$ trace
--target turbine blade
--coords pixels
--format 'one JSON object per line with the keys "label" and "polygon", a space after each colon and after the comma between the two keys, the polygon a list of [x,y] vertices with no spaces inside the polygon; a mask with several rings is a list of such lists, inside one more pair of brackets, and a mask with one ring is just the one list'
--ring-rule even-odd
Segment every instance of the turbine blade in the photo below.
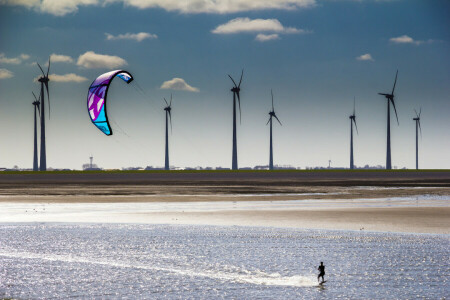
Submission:
{"label": "turbine blade", "polygon": [[242,81],[244,69],[242,69],[241,75],[238,87],[240,87]]}
{"label": "turbine blade", "polygon": [[49,56],[48,67],[46,78],[47,76],[48,78],[50,66],[50,58]]}
{"label": "turbine blade", "polygon": [[357,127],[356,120],[355,118],[353,119],[352,119],[355,125],[355,129],[356,129],[358,136],[359,134]]}
{"label": "turbine blade", "polygon": [[392,94],[393,96],[395,88],[397,80],[398,72],[398,70],[397,70],[394,84],[392,91],[391,95]]}
{"label": "turbine blade", "polygon": [[33,91],[32,93],[36,101],[38,101],[38,100],[35,94],[34,93]]}
{"label": "turbine blade", "polygon": [[420,108],[419,114],[419,118],[420,120],[421,112],[422,108]]}
{"label": "turbine blade", "polygon": [[268,125],[272,117],[273,116],[270,116],[268,121],[267,121],[266,125]]}
{"label": "turbine blade", "polygon": [[45,76],[45,74],[42,68],[39,64],[38,62],[37,64],[41,71],[44,76]]}
{"label": "turbine blade", "polygon": [[394,100],[391,100],[392,104],[394,108],[395,113],[398,125],[399,125],[398,117],[395,104]]}
{"label": "turbine blade", "polygon": [[353,116],[355,116],[355,96],[354,99],[354,105]]}
{"label": "turbine blade", "polygon": [[422,139],[422,134],[420,122],[420,118],[418,121],[418,125],[420,130],[420,135]]}
{"label": "turbine blade", "polygon": [[45,84],[47,92],[47,97],[49,109],[49,120],[50,118],[50,114],[51,110],[50,103],[49,93],[48,82],[45,82]]}
{"label": "turbine blade", "polygon": [[390,94],[382,93],[377,93],[380,95],[388,96]]}
{"label": "turbine blade", "polygon": [[274,105],[273,96],[273,92],[271,88],[272,103],[272,111],[274,111]]}
{"label": "turbine blade", "polygon": [[417,119],[419,116],[416,110],[417,109],[414,109]]}
{"label": "turbine blade", "polygon": [[237,87],[236,83],[235,82],[231,76],[229,75],[228,75],[232,81],[235,87]]}
{"label": "turbine blade", "polygon": [[171,115],[171,111],[170,110],[168,111],[170,124],[171,130],[171,135],[172,133],[172,126]]}
{"label": "turbine blade", "polygon": [[274,113],[274,116],[277,120],[282,127],[282,124],[276,115]]}
{"label": "turbine blade", "polygon": [[172,101],[172,92],[171,95],[169,107],[171,107]]}
{"label": "turbine blade", "polygon": [[163,98],[167,106],[169,106],[169,105],[166,99],[164,98]]}
{"label": "turbine blade", "polygon": [[40,116],[41,118],[40,107],[38,104],[37,106],[39,114],[39,118]]}
{"label": "turbine blade", "polygon": [[240,100],[240,96],[239,92],[236,92],[238,100],[239,108],[240,123],[241,125],[241,109]]}

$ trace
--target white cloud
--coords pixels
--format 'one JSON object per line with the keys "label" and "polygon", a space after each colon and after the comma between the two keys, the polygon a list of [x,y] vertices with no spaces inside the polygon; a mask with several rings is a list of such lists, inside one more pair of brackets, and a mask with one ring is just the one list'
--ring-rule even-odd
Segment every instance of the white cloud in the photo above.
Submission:
{"label": "white cloud", "polygon": [[390,38],[390,41],[394,43],[401,44],[413,44],[418,45],[424,42],[422,41],[417,41],[410,37],[406,35],[402,35],[404,36],[394,37],[396,38]]}
{"label": "white cloud", "polygon": [[77,75],[73,73],[69,73],[69,74],[60,75],[54,74],[50,74],[49,77],[50,80],[56,82],[74,82],[78,83],[86,81],[88,79],[82,76]]}
{"label": "white cloud", "polygon": [[169,11],[175,11],[183,13],[209,13],[222,14],[242,12],[246,11],[265,10],[271,9],[284,10],[293,10],[306,7],[314,6],[317,0],[112,0],[115,1],[123,1],[126,5],[136,7],[141,9],[150,8],[160,8]]}
{"label": "white cloud", "polygon": [[113,56],[94,53],[93,51],[89,51],[79,56],[77,63],[77,65],[87,68],[115,68],[127,65],[127,62],[123,59],[117,56]]}
{"label": "white cloud", "polygon": [[9,58],[4,55],[4,53],[0,53],[0,63],[11,64],[18,64],[22,63],[23,60],[26,60],[30,58],[30,56],[26,54],[22,54],[17,57],[13,58]]}
{"label": "white cloud", "polygon": [[37,8],[39,11],[57,16],[63,16],[70,13],[77,13],[79,6],[96,5],[100,4],[98,0],[41,0],[39,5]]}
{"label": "white cloud", "polygon": [[28,8],[30,8],[39,5],[40,1],[41,0],[0,0],[0,4],[3,5],[20,6],[24,6]]}
{"label": "white cloud", "polygon": [[275,40],[279,39],[279,35],[277,34],[258,34],[255,39],[256,40],[261,42],[272,41],[270,40]]}
{"label": "white cloud", "polygon": [[124,40],[122,39],[129,40],[134,40],[140,42],[144,40],[145,39],[155,39],[159,37],[155,34],[152,34],[144,32],[139,32],[141,33],[131,34],[133,33],[120,34],[116,36],[113,35],[108,33],[105,33],[107,41],[108,40]]}
{"label": "white cloud", "polygon": [[236,18],[224,24],[218,26],[211,32],[217,34],[227,34],[246,33],[263,32],[290,33],[306,33],[306,31],[304,30],[291,27],[285,27],[276,19],[256,19],[252,20],[248,18]]}
{"label": "white cloud", "polygon": [[6,79],[14,77],[14,74],[10,71],[6,69],[0,69],[0,79]]}
{"label": "white cloud", "polygon": [[185,80],[181,78],[174,78],[171,80],[166,81],[161,85],[160,89],[165,89],[180,90],[194,92],[199,92],[199,89],[191,86],[185,82]]}
{"label": "white cloud", "polygon": [[50,55],[50,61],[54,63],[58,62],[69,63],[73,63],[73,61],[74,61],[72,57],[64,55],[61,55],[53,53],[53,54]]}
{"label": "white cloud", "polygon": [[209,13],[222,14],[242,12],[247,11],[270,10],[294,10],[300,8],[310,7],[316,5],[316,0],[0,0],[0,5],[8,5],[21,6],[41,12],[59,16],[77,12],[80,6],[97,5],[106,5],[112,3],[122,3],[126,6],[135,7],[139,9],[158,8],[168,11],[173,11],[183,13]]}
{"label": "white cloud", "polygon": [[27,8],[32,9],[44,13],[48,13],[57,16],[63,16],[70,13],[74,13],[78,11],[79,6],[93,5],[97,5],[101,2],[106,2],[103,0],[0,0],[0,5],[23,6]]}
{"label": "white cloud", "polygon": [[374,61],[374,60],[371,55],[372,54],[366,53],[368,54],[364,54],[355,58],[358,60],[363,61]]}

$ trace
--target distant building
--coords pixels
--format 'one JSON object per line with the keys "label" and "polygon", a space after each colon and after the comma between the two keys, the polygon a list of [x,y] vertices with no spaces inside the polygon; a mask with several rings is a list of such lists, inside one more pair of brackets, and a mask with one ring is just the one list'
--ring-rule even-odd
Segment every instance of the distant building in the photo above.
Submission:
{"label": "distant building", "polygon": [[274,169],[285,170],[291,170],[300,169],[302,168],[297,168],[291,165],[276,165],[275,164]]}
{"label": "distant building", "polygon": [[163,170],[166,168],[162,167],[158,167],[148,166],[144,169],[147,170]]}
{"label": "distant building", "polygon": [[83,164],[82,168],[84,172],[85,171],[92,171],[103,170],[100,168],[95,164],[93,164],[93,157],[91,154],[90,158],[90,162],[86,164]]}
{"label": "distant building", "polygon": [[269,168],[269,166],[267,165],[257,165],[256,167],[255,165],[253,169],[256,170],[268,170]]}
{"label": "distant building", "polygon": [[144,170],[144,168],[140,167],[125,167],[121,169],[124,171],[135,171]]}

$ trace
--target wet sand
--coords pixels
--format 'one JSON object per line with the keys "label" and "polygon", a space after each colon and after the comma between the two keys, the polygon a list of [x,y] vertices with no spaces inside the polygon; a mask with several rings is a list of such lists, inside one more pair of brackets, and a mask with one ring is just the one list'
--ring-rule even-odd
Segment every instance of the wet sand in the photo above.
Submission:
{"label": "wet sand", "polygon": [[134,214],[133,219],[137,222],[149,223],[184,224],[233,225],[246,226],[259,226],[282,227],[315,229],[380,231],[387,232],[423,233],[450,234],[450,207],[422,207],[418,208],[410,207],[395,207],[393,208],[358,208],[297,210],[281,211],[277,210],[265,211],[233,211],[201,212]]}
{"label": "wet sand", "polygon": [[[61,218],[32,217],[28,214],[22,221],[104,222],[224,225],[289,227],[319,229],[335,229],[450,234],[450,206],[447,200],[441,201],[437,204],[438,199],[450,199],[450,171],[333,171],[299,172],[282,172],[159,172],[77,173],[61,174],[49,172],[44,174],[0,174],[0,207],[9,203],[20,203],[33,205],[107,203],[171,203],[176,204],[206,202],[212,206],[219,201],[227,201],[231,202],[304,200],[313,201],[311,207],[292,207],[288,209],[259,209],[233,210],[223,209],[203,211],[176,211],[142,212],[138,210],[124,212],[106,210],[87,215],[65,215]],[[425,196],[427,200],[416,207],[398,205],[395,199],[408,198],[408,199],[421,198]],[[379,199],[382,207],[368,207],[360,199]],[[348,200],[351,205],[341,206],[339,201],[343,199]],[[331,200],[328,204],[320,201]]]}
{"label": "wet sand", "polygon": [[305,185],[316,186],[355,186],[359,185],[382,186],[443,186],[450,187],[450,170],[393,170],[389,171],[381,170],[321,170],[315,171],[299,170],[275,171],[169,171],[103,172],[47,172],[43,173],[35,172],[0,173],[0,189],[7,187],[29,187],[43,185],[53,186],[58,185],[120,185],[124,186],[129,185],[197,186],[220,186],[225,187],[232,186],[275,187],[281,186],[292,187]]}
{"label": "wet sand", "polygon": [[[49,201],[61,201],[104,202],[129,201],[131,197],[133,201],[181,201],[179,196],[183,196],[183,201],[204,201],[203,197],[211,195],[232,196],[241,195],[246,200],[253,200],[252,195],[256,195],[255,199],[260,199],[259,195],[272,195],[274,200],[297,199],[300,193],[311,199],[332,198],[341,197],[340,194],[346,194],[346,198],[401,196],[413,195],[417,193],[416,187],[431,188],[424,192],[438,195],[446,192],[450,185],[450,171],[359,171],[277,171],[273,172],[261,171],[215,172],[191,171],[175,172],[101,172],[97,173],[81,172],[59,173],[55,172],[39,173],[20,173],[14,174],[0,173],[0,201],[8,200],[7,197],[15,197],[13,201],[28,201],[35,196],[41,200],[47,196]],[[377,190],[376,187],[385,187]],[[366,187],[357,189],[354,187]],[[240,200],[238,196],[235,200]]]}

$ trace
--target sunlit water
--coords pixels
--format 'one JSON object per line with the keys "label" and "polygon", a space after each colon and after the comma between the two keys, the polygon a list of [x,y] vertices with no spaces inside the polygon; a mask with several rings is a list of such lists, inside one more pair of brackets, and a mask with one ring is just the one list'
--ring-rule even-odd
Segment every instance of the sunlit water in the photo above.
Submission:
{"label": "sunlit water", "polygon": [[[246,227],[188,226],[183,225],[63,224],[41,223],[0,223],[0,298],[46,299],[75,297],[90,299],[128,298],[133,299],[213,299],[217,298],[238,299],[441,299],[450,297],[449,271],[450,237],[445,235],[381,233]],[[320,260],[325,262],[327,283],[322,287],[317,286],[316,269]]]}

